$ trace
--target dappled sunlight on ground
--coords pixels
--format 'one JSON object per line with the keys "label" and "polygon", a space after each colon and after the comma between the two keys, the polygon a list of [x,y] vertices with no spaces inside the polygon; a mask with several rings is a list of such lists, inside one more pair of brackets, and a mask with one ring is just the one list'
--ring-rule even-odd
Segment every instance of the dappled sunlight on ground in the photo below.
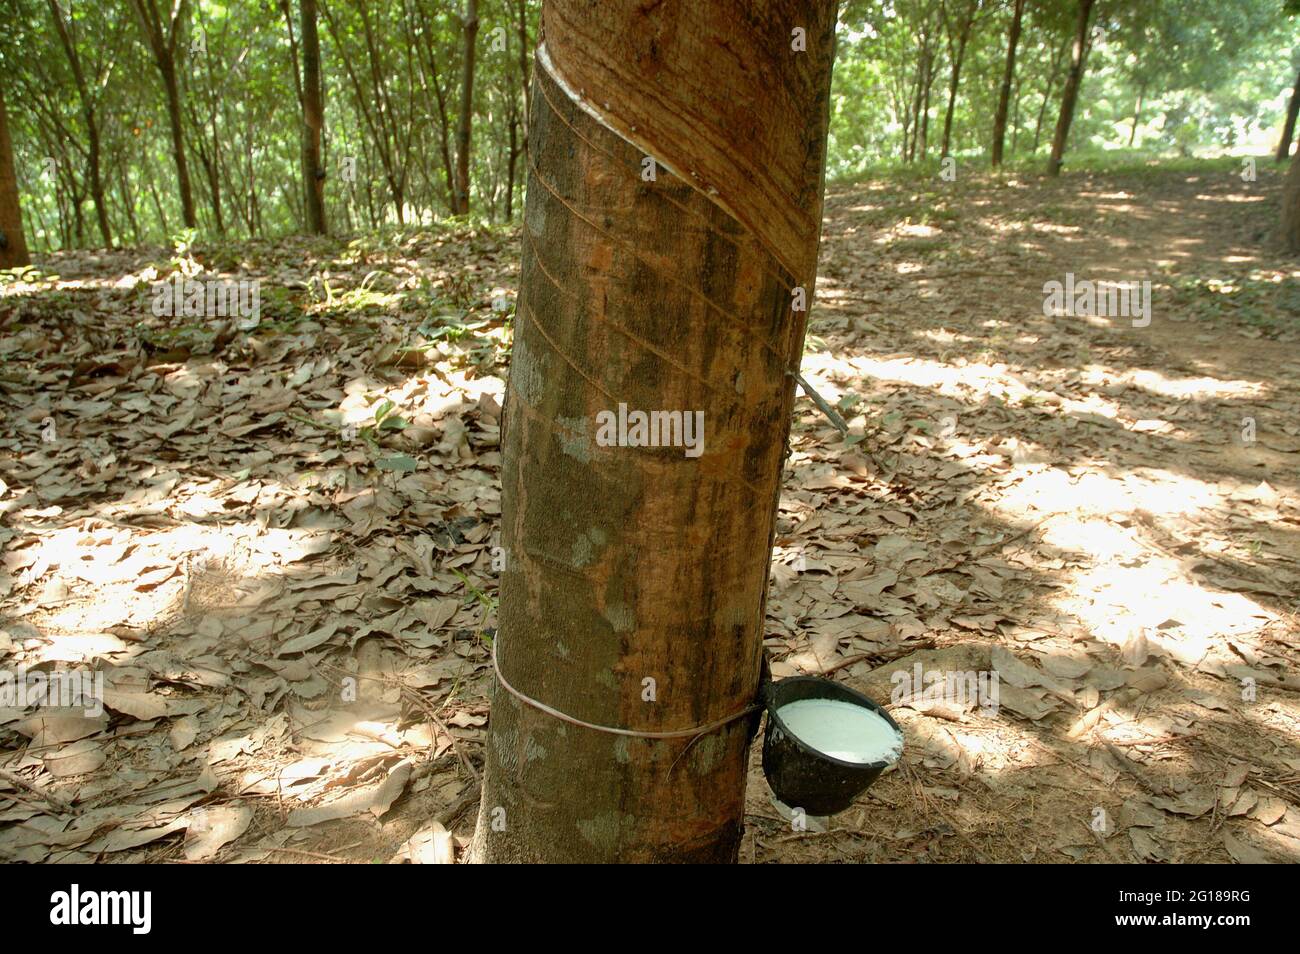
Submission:
{"label": "dappled sunlight on ground", "polygon": [[[798,400],[774,549],[765,643],[776,676],[826,672],[889,704],[908,738],[905,760],[820,836],[793,833],[771,805],[754,749],[743,860],[1142,861],[1300,859],[1300,626],[1300,348],[1292,297],[1300,271],[1253,238],[1276,181],[1152,172],[1044,182],[1026,177],[870,183],[832,188],[804,376],[849,424],[846,439],[803,397]],[[92,719],[47,709],[0,708],[0,766],[37,790],[0,782],[0,857],[22,860],[179,860],[197,853],[223,861],[386,860],[434,839],[448,853],[469,835],[486,718],[498,567],[499,439],[518,249],[510,234],[459,229],[341,242],[252,243],[241,252],[194,250],[188,266],[265,279],[261,324],[154,318],[145,298],[151,269],[169,268],[170,250],[59,257],[40,266],[68,277],[7,286],[0,307],[4,424],[0,431],[0,648],[11,666],[92,667],[107,677],[105,712]],[[1043,314],[1044,283],[1065,276],[1152,280],[1152,321]],[[918,666],[926,672],[999,674],[996,707],[894,691]],[[217,846],[192,838],[216,817],[234,833]]]}

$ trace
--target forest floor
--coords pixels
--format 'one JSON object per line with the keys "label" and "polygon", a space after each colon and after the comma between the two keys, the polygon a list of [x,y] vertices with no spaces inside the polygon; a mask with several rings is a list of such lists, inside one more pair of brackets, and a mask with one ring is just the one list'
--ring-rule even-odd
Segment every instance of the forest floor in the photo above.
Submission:
{"label": "forest floor", "polygon": [[[1300,861],[1300,265],[1271,246],[1280,177],[1262,163],[1259,182],[1242,182],[1237,161],[1071,173],[1055,182],[1028,175],[892,178],[829,188],[821,269],[804,375],[850,419],[848,442],[805,400],[799,400],[773,566],[766,642],[776,675],[827,672],[888,704],[907,737],[904,760],[825,829],[793,830],[772,805],[755,749],[742,861]],[[6,669],[93,668],[102,674],[103,713],[0,706],[0,859],[33,861],[449,861],[471,831],[491,675],[487,646],[494,630],[499,415],[518,259],[512,231],[447,227],[350,242],[301,240],[53,255],[0,289],[0,653]],[[198,269],[261,282],[258,321],[156,317],[151,282]],[[1150,320],[1044,314],[1045,282],[1150,280]],[[981,676],[987,695],[930,698],[903,685],[918,672]]]}

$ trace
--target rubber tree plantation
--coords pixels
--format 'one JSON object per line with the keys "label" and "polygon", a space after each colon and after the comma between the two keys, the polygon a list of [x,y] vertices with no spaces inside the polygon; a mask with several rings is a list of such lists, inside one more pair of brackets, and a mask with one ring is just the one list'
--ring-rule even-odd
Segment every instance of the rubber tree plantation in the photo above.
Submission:
{"label": "rubber tree plantation", "polygon": [[[597,863],[896,864],[890,912],[924,915],[936,895],[975,918],[1014,892],[1060,925],[1134,917],[1258,916],[1286,892],[1242,896],[1251,872],[1201,877],[1195,866],[1300,861],[1300,0],[0,0],[0,863],[52,866],[16,887],[13,925],[146,919],[145,898],[54,865],[160,863],[153,933],[191,925],[197,865],[318,864]],[[945,890],[938,864],[1181,866],[1174,880],[1014,872]],[[318,872],[276,880],[289,931],[322,923]],[[431,883],[393,870],[386,885]]]}

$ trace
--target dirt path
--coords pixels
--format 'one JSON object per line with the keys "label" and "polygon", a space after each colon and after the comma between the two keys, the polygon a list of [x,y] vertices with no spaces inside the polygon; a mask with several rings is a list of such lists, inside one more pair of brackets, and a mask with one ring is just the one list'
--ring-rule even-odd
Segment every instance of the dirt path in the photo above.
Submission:
{"label": "dirt path", "polygon": [[[1295,675],[1300,558],[1300,347],[1300,268],[1271,256],[1257,241],[1275,182],[1245,184],[1229,171],[1071,177],[1056,185],[1012,180],[845,189],[829,203],[821,334],[827,350],[806,360],[832,399],[855,394],[867,436],[859,456],[808,444],[787,508],[790,546],[831,571],[792,574],[778,605],[796,668],[833,667],[850,648],[879,655],[847,668],[847,679],[882,700],[911,689],[918,671],[946,676],[997,669],[1001,694],[997,710],[950,698],[894,706],[911,745],[903,770],[877,784],[841,834],[807,841],[755,834],[754,856],[904,860],[1214,860],[1300,857],[1300,684]],[[1044,313],[1045,282],[1067,280],[1152,281],[1150,320]],[[898,651],[900,637],[937,645],[881,668],[875,660]],[[860,619],[832,615],[855,602]]]}
{"label": "dirt path", "polygon": [[[824,832],[795,830],[770,803],[755,752],[744,860],[1300,860],[1300,695],[1296,691],[1300,578],[1300,268],[1270,255],[1260,238],[1278,187],[1269,169],[1250,185],[1221,165],[1043,181],[977,178],[832,188],[806,374],[852,421],[850,445],[801,401],[774,565],[767,642],[777,674],[830,671],[891,705],[907,736],[905,761]],[[102,715],[0,707],[0,767],[36,789],[0,778],[0,857],[27,860],[375,861],[403,853],[445,859],[473,826],[474,772],[487,714],[487,640],[494,632],[499,407],[508,310],[518,276],[513,235],[434,231],[392,240],[201,250],[186,264],[263,280],[260,324],[156,316],[149,289],[171,252],[61,256],[41,266],[61,276],[9,286],[0,300],[0,652],[11,667],[94,667],[106,676]],[[1075,279],[1152,281],[1151,321],[1044,314],[1044,283]],[[908,695],[919,668],[982,692]]]}

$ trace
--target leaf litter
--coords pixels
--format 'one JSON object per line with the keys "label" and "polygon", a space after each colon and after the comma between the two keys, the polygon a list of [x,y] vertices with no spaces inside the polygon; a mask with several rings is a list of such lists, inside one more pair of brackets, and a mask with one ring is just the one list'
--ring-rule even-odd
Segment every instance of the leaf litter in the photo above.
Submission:
{"label": "leaf litter", "polygon": [[[1137,267],[1195,226],[1205,245],[1176,269],[1217,269],[1249,230],[1238,205],[1201,199],[1243,187],[1162,174],[1134,183],[1084,175],[1065,185],[970,176],[940,196],[894,180],[831,189],[805,375],[851,425],[847,440],[807,402],[798,403],[775,543],[765,640],[774,675],[828,674],[888,704],[908,738],[905,759],[823,834],[794,834],[770,804],[755,752],[742,861],[1300,861],[1300,704],[1296,694],[1300,423],[1296,326],[1267,315],[1247,327],[1184,301],[1144,332],[1112,322],[1044,317],[1041,283],[1068,270],[1102,278]],[[0,707],[0,858],[19,861],[452,862],[467,843],[485,730],[495,612],[500,418],[510,341],[507,300],[517,283],[516,240],[510,232],[464,228],[403,233],[386,240],[252,242],[241,248],[239,275],[273,287],[260,323],[153,317],[145,293],[172,266],[144,250],[61,254],[2,289],[0,322],[0,652],[8,669],[91,668],[105,677],[103,714]],[[1129,237],[1079,240],[1036,225],[1092,207],[1118,185],[1184,209]],[[998,674],[997,708],[894,690],[917,672]],[[1249,248],[1239,278],[1294,283],[1298,275]],[[940,228],[912,222],[919,200],[944,213]],[[1243,414],[1259,421],[1257,444],[1235,440]]]}

